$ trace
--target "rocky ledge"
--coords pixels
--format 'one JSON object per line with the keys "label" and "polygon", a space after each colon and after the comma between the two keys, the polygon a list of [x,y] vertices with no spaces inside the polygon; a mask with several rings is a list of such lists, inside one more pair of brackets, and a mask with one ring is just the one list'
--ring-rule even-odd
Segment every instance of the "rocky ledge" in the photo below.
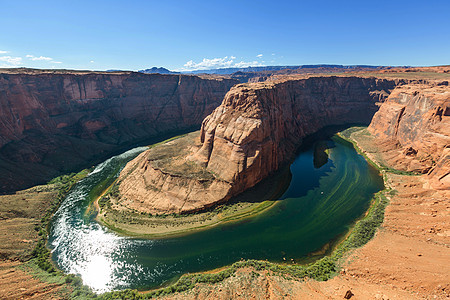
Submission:
{"label": "rocky ledge", "polygon": [[431,187],[437,189],[450,189],[450,88],[447,81],[435,83],[421,84],[409,84],[398,87],[393,91],[374,116],[368,129],[377,139],[379,146],[383,149],[388,164],[400,170],[409,171],[428,174],[428,181]]}
{"label": "rocky ledge", "polygon": [[317,77],[279,82],[243,84],[233,87],[226,95],[221,105],[203,120],[200,135],[183,141],[174,148],[178,149],[172,156],[161,159],[156,153],[171,153],[170,144],[157,149],[151,149],[143,153],[127,165],[120,175],[119,182],[120,203],[139,211],[161,214],[190,212],[199,210],[227,200],[253,186],[291,160],[305,137],[328,125],[356,123],[369,123],[373,115],[378,109],[377,103],[383,102],[399,82],[385,79],[330,76],[332,77]]}

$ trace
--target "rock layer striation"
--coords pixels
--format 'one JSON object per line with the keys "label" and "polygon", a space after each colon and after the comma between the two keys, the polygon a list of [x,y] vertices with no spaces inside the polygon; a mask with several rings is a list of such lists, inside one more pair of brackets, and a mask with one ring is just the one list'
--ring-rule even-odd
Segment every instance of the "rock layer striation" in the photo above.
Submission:
{"label": "rock layer striation", "polygon": [[372,134],[376,136],[381,147],[385,152],[388,163],[401,170],[427,173],[431,187],[437,189],[450,189],[450,88],[447,81],[439,83],[417,84],[409,84],[398,87],[393,91],[374,116],[368,129]]}
{"label": "rock layer striation", "polygon": [[0,192],[10,191],[39,183],[59,174],[84,167],[89,163],[93,163],[139,141],[171,133],[195,128],[200,125],[204,117],[220,104],[225,94],[238,80],[218,78],[208,79],[195,76],[176,75],[145,74],[130,72],[102,73],[94,72],[25,72],[0,73],[0,161],[1,177]]}

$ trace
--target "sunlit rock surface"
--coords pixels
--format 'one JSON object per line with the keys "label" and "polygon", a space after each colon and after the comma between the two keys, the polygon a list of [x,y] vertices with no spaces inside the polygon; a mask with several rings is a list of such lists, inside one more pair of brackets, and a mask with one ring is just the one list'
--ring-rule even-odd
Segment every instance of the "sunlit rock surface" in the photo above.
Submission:
{"label": "sunlit rock surface", "polygon": [[412,84],[402,86],[395,89],[383,104],[375,115],[369,127],[369,131],[377,137],[379,143],[386,152],[389,163],[401,170],[428,173],[429,181],[432,188],[441,189],[450,189],[450,88],[447,81],[442,83]]}

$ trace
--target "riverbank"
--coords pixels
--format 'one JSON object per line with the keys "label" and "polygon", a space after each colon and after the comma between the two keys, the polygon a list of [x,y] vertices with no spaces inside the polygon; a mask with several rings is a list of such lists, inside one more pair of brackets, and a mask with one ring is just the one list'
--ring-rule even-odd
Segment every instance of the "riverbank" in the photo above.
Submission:
{"label": "riverbank", "polygon": [[[348,294],[353,299],[448,299],[450,292],[449,277],[450,279],[450,269],[443,267],[449,264],[450,229],[448,224],[450,200],[450,191],[426,189],[426,175],[415,176],[398,174],[384,170],[385,183],[394,189],[389,196],[389,204],[386,208],[383,223],[373,239],[361,248],[352,251],[339,268],[337,276],[327,281],[318,281],[307,279],[298,281],[286,276],[276,276],[269,270],[260,270],[253,268],[239,269],[234,276],[214,285],[202,283],[196,285],[192,290],[168,296],[164,299],[238,299],[242,298],[327,299],[341,299]],[[362,128],[346,135],[359,147],[361,152],[382,168],[385,164],[382,151],[377,147],[375,138]]]}
{"label": "riverbank", "polygon": [[61,176],[44,185],[37,186],[8,195],[0,195],[0,236],[2,242],[0,246],[0,299],[69,299],[76,289],[82,287],[81,280],[70,275],[66,275],[55,268],[50,259],[50,252],[46,246],[48,228],[50,219],[59,206],[62,200],[74,184],[86,176],[88,171],[84,170],[79,173]]}
{"label": "riverbank", "polygon": [[[187,291],[175,293],[171,292],[166,298],[171,299],[205,299],[278,298],[294,299],[303,298],[311,299],[342,298],[349,291],[354,294],[353,299],[447,299],[449,288],[448,279],[450,275],[448,269],[441,267],[448,264],[449,246],[448,208],[450,196],[448,191],[437,191],[423,188],[426,176],[411,176],[385,172],[385,179],[395,191],[389,195],[391,204],[386,208],[384,223],[374,238],[361,248],[354,250],[336,270],[340,275],[324,282],[308,279],[298,280],[285,273],[278,273],[269,268],[262,268],[258,265],[243,264],[232,273],[218,271],[208,273],[216,276],[198,277],[198,281]],[[54,284],[37,279],[28,271],[24,271],[9,261],[3,261],[0,285],[3,299],[17,299],[16,295],[36,295],[38,299],[41,292],[43,299],[61,297],[60,290],[65,284],[61,282]],[[373,138],[366,131],[355,132],[349,136],[360,146],[362,153],[378,162],[377,157],[384,155],[377,148]],[[20,191],[11,202],[30,199],[30,195],[22,195]],[[39,219],[43,214],[30,205],[30,212],[35,211]],[[45,196],[38,203],[47,203]],[[12,276],[24,280],[11,280]],[[140,296],[147,294],[128,292]],[[11,236],[10,228],[4,231]],[[29,202],[21,204],[27,208]],[[14,236],[20,239],[21,235]]]}
{"label": "riverbank", "polygon": [[[124,205],[120,198],[118,187],[119,178],[94,201],[93,205],[98,212],[96,220],[101,224],[121,235],[150,239],[180,236],[207,229],[226,223],[242,221],[247,218],[256,216],[279,204],[278,199],[290,183],[290,176],[289,168],[285,167],[270,178],[229,201],[198,212],[179,214],[167,214],[155,215],[134,209]],[[166,154],[168,149],[178,149],[187,147],[186,143],[190,144],[197,137],[198,131],[175,139],[173,138],[149,147],[163,146]]]}
{"label": "riverbank", "polygon": [[[296,263],[295,273],[314,272],[318,278],[327,278],[331,274],[318,271],[322,268],[333,273],[336,258],[330,263],[326,260],[305,269],[304,264],[320,259],[347,231],[352,224],[366,212],[374,194],[383,188],[382,180],[377,171],[370,167],[364,159],[356,153],[351,144],[335,136],[329,138],[328,133],[318,137],[322,142],[315,140],[306,141],[289,168],[292,174],[289,187],[279,199],[283,199],[274,208],[257,216],[231,224],[226,224],[177,238],[147,240],[121,237],[102,227],[93,220],[94,215],[84,213],[94,199],[110,186],[123,165],[138,156],[142,149],[136,149],[112,158],[97,166],[91,174],[74,188],[55,217],[49,244],[53,249],[53,260],[67,272],[77,268],[86,284],[99,293],[127,288],[134,289],[152,289],[174,282],[179,275],[211,270],[243,260],[260,259],[290,265]],[[314,151],[315,145],[326,144],[330,149],[330,159],[319,167],[314,161],[318,151]],[[103,265],[109,272],[101,271],[94,262],[106,261]],[[331,242],[328,248],[322,246]]]}
{"label": "riverbank", "polygon": [[[101,207],[98,202],[102,200],[100,196],[94,203],[95,207],[99,210],[96,220],[101,224],[121,235],[150,239],[180,236],[203,230],[206,230],[219,225],[231,222],[237,222],[264,212],[269,209],[273,208],[280,201],[275,201],[285,189],[288,182],[289,172],[285,170],[286,171],[275,174],[276,179],[265,182],[235,198],[232,202],[222,204],[202,212],[180,215],[176,214],[155,216],[139,213],[135,211],[124,211],[112,209],[105,205]],[[106,192],[103,197],[109,195]],[[113,185],[109,192],[115,187]]]}
{"label": "riverbank", "polygon": [[[212,272],[184,276],[178,283],[167,288],[142,294],[131,291],[127,292],[131,299],[139,299],[149,297],[166,295],[163,299],[240,299],[244,298],[325,299],[347,298],[358,299],[447,299],[449,292],[449,270],[441,267],[448,264],[449,244],[448,216],[449,192],[424,189],[425,176],[415,176],[400,174],[389,168],[383,171],[386,183],[391,189],[385,196],[389,203],[384,214],[384,222],[377,231],[374,238],[361,248],[354,249],[344,255],[336,269],[326,271],[330,256],[308,267],[316,266],[330,276],[334,273],[339,275],[325,281],[317,281],[310,278],[319,279],[312,270],[301,280],[293,270],[299,269],[297,265],[284,265],[268,263],[263,261],[247,261],[239,262],[228,268]],[[359,151],[381,168],[385,167],[382,152],[377,146],[374,138],[363,128],[349,130],[342,135],[360,147]],[[376,206],[372,205],[362,222],[372,215]],[[349,235],[362,230],[356,226]],[[112,295],[105,294],[106,299]],[[363,226],[362,232],[366,231]]]}

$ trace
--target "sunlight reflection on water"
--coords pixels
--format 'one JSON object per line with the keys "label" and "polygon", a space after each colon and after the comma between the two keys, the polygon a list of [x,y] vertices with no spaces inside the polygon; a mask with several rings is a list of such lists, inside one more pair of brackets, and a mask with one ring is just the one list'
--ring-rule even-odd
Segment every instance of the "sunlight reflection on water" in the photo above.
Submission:
{"label": "sunlight reflection on water", "polygon": [[142,271],[142,266],[115,259],[119,256],[123,257],[127,256],[128,239],[117,235],[103,228],[95,222],[89,222],[79,218],[86,206],[79,203],[88,200],[88,189],[91,185],[82,183],[90,180],[95,181],[95,176],[113,163],[115,159],[126,159],[146,149],[141,147],[112,158],[97,166],[68,196],[54,216],[50,244],[53,254],[56,255],[59,267],[68,273],[81,275],[84,284],[89,286],[96,292],[106,292],[118,287],[127,285],[129,275],[138,273]]}
{"label": "sunlight reflection on water", "polygon": [[149,240],[119,236],[96,222],[89,208],[90,201],[108,187],[119,173],[121,166],[147,148],[138,148],[110,159],[98,165],[91,173],[74,187],[63,202],[53,218],[49,239],[49,246],[53,250],[52,257],[59,268],[65,272],[80,275],[84,283],[98,293],[129,288],[138,289],[157,288],[174,280],[182,274],[214,269],[230,264],[240,259],[266,259],[279,262],[283,257],[302,259],[346,231],[349,225],[365,211],[374,193],[382,189],[382,180],[376,170],[370,171],[369,166],[363,157],[359,157],[350,144],[329,142],[334,146],[330,160],[323,166],[316,168],[313,163],[314,151],[310,148],[300,154],[290,166],[292,177],[288,188],[280,198],[284,201],[269,211],[256,217],[175,238]]}

